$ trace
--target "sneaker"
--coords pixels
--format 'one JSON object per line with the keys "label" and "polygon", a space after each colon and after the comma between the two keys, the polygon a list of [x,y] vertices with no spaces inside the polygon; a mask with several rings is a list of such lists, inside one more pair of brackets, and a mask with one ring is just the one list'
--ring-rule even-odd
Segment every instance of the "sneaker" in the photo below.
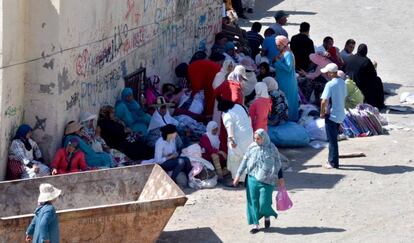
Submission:
{"label": "sneaker", "polygon": [[251,13],[249,14],[253,13],[253,9],[252,8],[248,8],[247,13]]}
{"label": "sneaker", "polygon": [[264,221],[265,227],[265,228],[269,228],[271,224],[270,219],[271,218],[266,219],[266,217]]}
{"label": "sneaker", "polygon": [[327,169],[331,169],[334,167],[329,163],[331,162],[325,162],[327,163],[323,164],[323,167]]}

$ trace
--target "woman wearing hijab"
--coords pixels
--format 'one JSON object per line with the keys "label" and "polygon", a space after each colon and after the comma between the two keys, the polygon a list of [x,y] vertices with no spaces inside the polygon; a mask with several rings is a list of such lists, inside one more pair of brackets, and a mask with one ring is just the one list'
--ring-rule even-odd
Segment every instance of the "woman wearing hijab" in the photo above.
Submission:
{"label": "woman wearing hijab", "polygon": [[316,105],[320,105],[320,97],[327,82],[329,80],[327,76],[321,72],[321,69],[333,61],[321,55],[317,54],[309,54],[309,58],[313,63],[317,65],[314,72],[306,72],[302,69],[297,72],[302,76],[306,78],[304,82],[301,83],[301,90],[307,100],[310,100],[313,91],[314,92]]}
{"label": "woman wearing hijab", "polygon": [[45,176],[50,175],[50,171],[49,167],[43,164],[43,159],[42,154],[36,142],[32,138],[32,128],[26,124],[22,124],[17,130],[9,149],[8,162],[8,168],[7,175],[8,179],[12,180],[16,179],[33,178]]}
{"label": "woman wearing hijab", "polygon": [[139,133],[143,136],[146,136],[147,132],[148,125],[150,121],[151,117],[149,114],[145,113],[138,103],[138,102],[134,100],[133,96],[133,92],[131,88],[124,88],[121,94],[121,100],[117,101],[115,108],[115,116],[119,119],[123,121],[128,128],[135,132]]}
{"label": "woman wearing hijab", "polygon": [[188,177],[188,174],[191,170],[192,166],[190,160],[186,157],[179,156],[179,151],[180,149],[177,145],[177,140],[178,136],[176,126],[169,124],[161,128],[161,132],[162,136],[158,139],[155,145],[155,151],[154,158],[152,162],[159,164],[166,172],[172,171],[171,177],[175,182],[177,177],[180,172],[184,172]]}
{"label": "woman wearing hijab", "polygon": [[[250,117],[249,119],[248,113],[242,105],[234,103],[234,102],[222,99],[218,96],[218,109],[223,112],[222,117],[223,123],[227,132],[228,136],[228,151],[227,166],[232,175],[232,179],[236,178],[236,173],[239,166],[243,158],[244,153],[252,142],[253,132]],[[244,182],[243,176],[240,181]]]}
{"label": "woman wearing hijab", "polygon": [[276,46],[280,53],[273,60],[276,73],[276,79],[279,84],[279,88],[285,93],[289,106],[289,121],[298,121],[298,110],[299,106],[298,91],[298,84],[296,78],[294,57],[290,50],[288,46],[289,40],[284,36],[276,36]]}
{"label": "woman wearing hijab", "polygon": [[69,122],[66,127],[63,142],[63,146],[66,147],[70,141],[74,138],[79,140],[79,149],[84,153],[88,167],[107,168],[111,167],[113,161],[111,155],[107,153],[103,152],[95,152],[91,146],[87,142],[83,140],[81,136],[82,132],[81,131],[83,128],[81,124],[77,122]]}
{"label": "woman wearing hijab", "polygon": [[[224,61],[221,69],[219,73],[217,73],[215,78],[213,82],[213,89],[215,90],[217,88],[224,82],[228,79],[229,74],[233,71],[235,66],[234,62],[230,60],[225,60],[227,61]],[[217,101],[215,100],[213,115],[213,121],[214,121],[218,124],[222,123],[221,122],[221,112],[218,111],[217,106]],[[218,132],[220,133],[220,126]]]}
{"label": "woman wearing hijab", "polygon": [[268,117],[270,112],[272,108],[272,101],[269,96],[267,84],[263,82],[260,82],[255,85],[255,89],[256,97],[249,109],[249,113],[252,123],[253,130],[255,131],[260,128],[264,129],[266,132],[268,129]]}
{"label": "woman wearing hijab", "polygon": [[345,71],[348,76],[354,81],[363,94],[365,98],[365,102],[380,109],[385,108],[384,101],[384,95],[383,84],[381,80],[378,76],[375,68],[371,60],[367,57],[368,49],[367,44],[360,44],[357,51],[357,54],[349,57],[346,62]]}
{"label": "woman wearing hijab", "polygon": [[111,106],[103,106],[100,111],[98,121],[98,125],[101,129],[101,136],[105,141],[109,147],[120,151],[133,160],[139,160],[148,159],[152,158],[153,154],[153,148],[148,146],[141,140],[135,137],[131,131],[125,127],[123,123],[116,118],[114,112],[114,108]]}
{"label": "woman wearing hijab", "polygon": [[79,142],[79,138],[73,138],[67,143],[66,147],[58,149],[55,155],[55,157],[51,165],[52,171],[52,175],[64,174],[69,173],[73,173],[87,170],[87,166],[86,162],[85,157],[82,151],[78,150]]}
{"label": "woman wearing hijab", "polygon": [[151,114],[155,111],[152,108],[151,110],[151,106],[155,104],[158,96],[161,96],[160,84],[160,80],[159,76],[155,75],[151,75],[147,80],[148,86],[146,90],[145,91],[146,104]]}
{"label": "woman wearing hijab", "polygon": [[229,173],[226,168],[226,164],[227,154],[220,150],[220,140],[218,134],[219,128],[218,123],[214,121],[210,121],[207,126],[207,131],[200,139],[200,145],[203,150],[202,157],[208,161],[212,161],[217,173],[220,180]]}
{"label": "woman wearing hijab", "polygon": [[284,123],[289,120],[288,119],[288,104],[284,92],[278,89],[278,85],[275,79],[271,77],[266,77],[262,82],[267,84],[269,94],[272,101],[272,106],[271,111],[268,117],[268,125],[276,126]]}
{"label": "woman wearing hijab", "polygon": [[282,166],[279,153],[275,145],[271,142],[269,137],[265,130],[259,129],[254,134],[254,141],[247,149],[233,183],[235,186],[243,177],[243,173],[247,170],[246,182],[247,208],[247,216],[248,224],[253,226],[250,233],[254,234],[259,232],[259,221],[263,216],[264,218],[265,229],[270,227],[270,217],[273,216],[277,219],[277,214],[272,207],[272,194],[277,180],[278,182],[278,186],[284,186]]}
{"label": "woman wearing hijab", "polygon": [[246,69],[241,65],[237,65],[234,69],[228,76],[227,80],[225,81],[214,90],[215,97],[220,97],[223,99],[231,101],[239,104],[243,104],[244,100],[244,95],[242,89],[242,84],[247,78],[246,73]]}

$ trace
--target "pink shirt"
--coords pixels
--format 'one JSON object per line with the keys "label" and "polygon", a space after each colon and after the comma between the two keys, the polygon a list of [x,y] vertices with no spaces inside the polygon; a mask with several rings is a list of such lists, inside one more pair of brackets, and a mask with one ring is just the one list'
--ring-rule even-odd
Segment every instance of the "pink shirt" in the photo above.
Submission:
{"label": "pink shirt", "polygon": [[249,109],[249,113],[252,123],[253,131],[255,131],[260,128],[265,129],[263,130],[268,131],[268,116],[270,112],[272,107],[272,103],[271,98],[267,98],[259,97],[261,98],[256,98],[251,105]]}

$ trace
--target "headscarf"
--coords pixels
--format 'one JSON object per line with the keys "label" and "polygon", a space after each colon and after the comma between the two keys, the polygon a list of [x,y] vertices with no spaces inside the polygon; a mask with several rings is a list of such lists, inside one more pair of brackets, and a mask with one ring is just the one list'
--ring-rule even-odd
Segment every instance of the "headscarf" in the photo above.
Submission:
{"label": "headscarf", "polygon": [[79,139],[75,137],[72,137],[65,146],[66,149],[69,147],[67,146],[71,146],[75,148],[75,151],[68,154],[68,162],[66,170],[67,171],[69,172],[71,169],[72,159],[76,152],[77,152],[79,144]]}
{"label": "headscarf", "polygon": [[133,95],[133,90],[130,88],[124,88],[122,91],[121,96],[122,100],[126,102],[128,102],[126,98],[129,96]]}
{"label": "headscarf", "polygon": [[262,82],[258,82],[257,84],[256,82],[255,88],[256,98],[269,98],[268,88],[266,83]]}
{"label": "headscarf", "polygon": [[13,137],[13,141],[14,139],[18,139],[20,140],[24,143],[26,150],[30,151],[32,148],[32,147],[29,141],[26,137],[27,134],[33,130],[30,126],[31,125],[23,124],[21,125],[20,125],[16,132],[15,136]]}
{"label": "headscarf", "polygon": [[236,81],[240,83],[241,83],[246,80],[247,80],[246,72],[245,68],[241,65],[237,65],[234,69],[233,72],[230,73],[228,77],[228,80]]}
{"label": "headscarf", "polygon": [[280,161],[280,159],[276,158],[279,156],[278,151],[276,147],[271,141],[269,136],[267,133],[264,129],[259,129],[255,131],[255,134],[259,136],[263,139],[263,144],[259,145],[255,142],[252,143],[249,148],[249,154],[251,155],[250,160],[254,162],[255,164],[257,160],[264,164],[268,164],[268,167],[275,165],[274,171],[276,175],[279,171],[282,165]]}
{"label": "headscarf", "polygon": [[155,86],[155,85],[160,83],[160,77],[157,75],[153,75],[148,78],[148,83],[152,88],[156,89]]}
{"label": "headscarf", "polygon": [[206,130],[207,130],[206,134],[209,139],[212,146],[213,147],[216,149],[219,149],[220,144],[220,140],[218,135],[213,135],[211,131],[219,127],[218,126],[217,122],[213,121],[210,121],[207,126]]}
{"label": "headscarf", "polygon": [[263,79],[262,82],[266,84],[269,92],[276,90],[280,89],[278,88],[278,84],[276,80],[274,78],[270,77],[267,77]]}
{"label": "headscarf", "polygon": [[167,125],[170,124],[177,126],[178,126],[179,122],[170,115],[168,108],[167,107],[166,115],[162,116],[159,112],[158,107],[152,116],[148,127],[148,131],[162,127]]}
{"label": "headscarf", "polygon": [[229,66],[231,65],[235,66],[234,62],[231,60],[225,60],[222,65],[221,71],[217,73],[214,80],[212,84],[213,89],[215,89],[221,85],[226,79],[226,76],[229,74],[228,71],[227,72]]}
{"label": "headscarf", "polygon": [[116,103],[123,102],[127,107],[130,112],[136,112],[140,110],[141,110],[141,108],[137,101],[133,99],[134,100],[128,101],[127,98],[128,96],[133,95],[133,90],[130,88],[124,88],[122,91],[121,96],[121,100]]}
{"label": "headscarf", "polygon": [[224,52],[228,52],[230,50],[234,50],[235,48],[235,46],[233,42],[229,41],[225,44],[224,51]]}
{"label": "headscarf", "polygon": [[368,52],[368,48],[366,44],[360,44],[358,47],[357,51],[357,55],[364,57],[366,57]]}
{"label": "headscarf", "polygon": [[278,35],[277,37],[276,35],[275,41],[276,45],[280,45],[281,44],[285,46],[286,47],[288,46],[289,42],[288,38],[282,35]]}

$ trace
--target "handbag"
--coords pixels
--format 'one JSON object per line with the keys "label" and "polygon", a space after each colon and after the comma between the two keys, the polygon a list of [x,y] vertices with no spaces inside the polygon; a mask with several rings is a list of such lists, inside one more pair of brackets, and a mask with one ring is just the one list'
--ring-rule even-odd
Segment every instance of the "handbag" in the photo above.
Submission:
{"label": "handbag", "polygon": [[284,211],[289,209],[294,205],[289,197],[285,187],[280,187],[276,196],[276,204],[277,210],[282,211]]}
{"label": "handbag", "polygon": [[24,171],[24,168],[23,163],[15,159],[9,159],[8,162],[7,168],[8,172],[7,174],[8,179],[12,180],[17,179],[21,179],[21,177]]}

